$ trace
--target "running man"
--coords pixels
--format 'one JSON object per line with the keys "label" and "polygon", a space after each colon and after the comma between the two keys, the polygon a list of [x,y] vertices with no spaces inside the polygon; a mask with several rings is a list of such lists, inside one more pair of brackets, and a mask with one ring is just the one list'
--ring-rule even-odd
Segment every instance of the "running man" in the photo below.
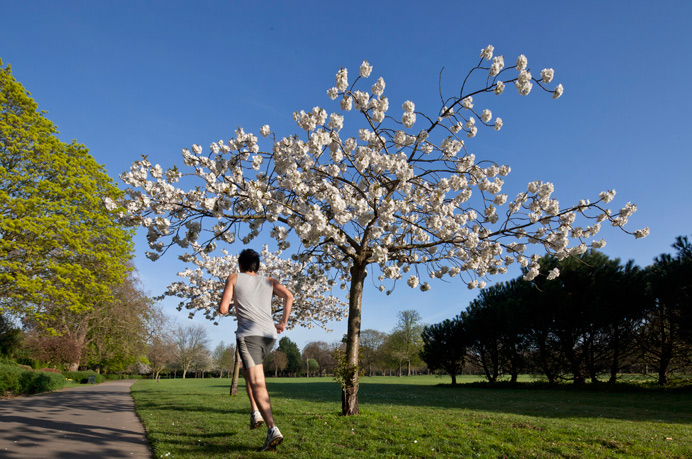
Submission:
{"label": "running man", "polygon": [[[243,373],[246,383],[246,387],[252,410],[251,416],[250,429],[254,429],[266,423],[268,431],[262,451],[275,449],[283,440],[283,436],[275,424],[264,377],[263,360],[273,348],[278,334],[285,330],[293,302],[293,294],[275,279],[259,275],[260,255],[252,249],[245,249],[240,254],[238,260],[240,273],[231,274],[227,279],[219,307],[220,314],[224,315],[228,313],[231,306],[235,306],[238,325],[236,333],[237,343],[243,365]],[[271,312],[271,302],[273,294],[285,299],[282,318],[278,325],[274,323]]]}

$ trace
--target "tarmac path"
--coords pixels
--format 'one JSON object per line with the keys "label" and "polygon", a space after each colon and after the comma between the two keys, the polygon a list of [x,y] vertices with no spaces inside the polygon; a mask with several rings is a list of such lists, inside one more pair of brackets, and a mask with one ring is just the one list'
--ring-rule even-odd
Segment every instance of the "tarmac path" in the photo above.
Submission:
{"label": "tarmac path", "polygon": [[31,396],[0,400],[0,458],[39,458],[43,459],[62,458],[90,458],[153,458],[143,425],[135,413],[133,400],[129,390],[135,380],[119,380],[92,385],[87,385]]}

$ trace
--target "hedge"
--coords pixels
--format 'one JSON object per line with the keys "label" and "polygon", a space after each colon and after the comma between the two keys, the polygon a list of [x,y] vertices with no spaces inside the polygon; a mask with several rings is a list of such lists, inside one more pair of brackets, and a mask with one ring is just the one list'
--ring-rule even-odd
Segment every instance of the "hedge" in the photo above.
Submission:
{"label": "hedge", "polygon": [[106,379],[104,376],[92,370],[87,371],[67,371],[62,373],[64,377],[70,379],[75,382],[84,384],[88,383],[89,376],[95,376],[95,383],[103,383]]}
{"label": "hedge", "polygon": [[63,375],[49,372],[25,371],[21,376],[21,381],[23,388],[23,393],[32,394],[43,392],[53,391],[61,389],[65,386],[66,379]]}
{"label": "hedge", "polygon": [[64,388],[66,380],[62,374],[29,370],[26,370],[16,365],[10,364],[0,364],[0,396],[11,395],[33,394],[41,392],[52,391]]}

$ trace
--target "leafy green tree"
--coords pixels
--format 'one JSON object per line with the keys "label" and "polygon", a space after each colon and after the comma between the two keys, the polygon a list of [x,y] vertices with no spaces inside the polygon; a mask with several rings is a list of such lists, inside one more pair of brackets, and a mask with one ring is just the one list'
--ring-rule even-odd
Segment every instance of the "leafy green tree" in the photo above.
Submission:
{"label": "leafy green tree", "polygon": [[466,332],[468,345],[468,355],[471,360],[482,368],[486,377],[490,383],[495,383],[500,375],[501,361],[502,333],[499,326],[500,322],[497,308],[489,307],[482,294],[477,299],[472,301],[468,308],[460,314]]}
{"label": "leafy green tree", "polygon": [[431,370],[441,369],[447,372],[452,378],[452,385],[457,385],[456,375],[461,373],[464,365],[466,353],[466,346],[462,320],[456,318],[451,320],[447,319],[438,324],[429,325],[424,327],[422,333],[423,347],[421,353],[421,357]]}
{"label": "leafy green tree", "polygon": [[222,340],[217,346],[212,353],[212,357],[215,367],[219,372],[219,378],[223,377],[223,373],[227,372],[229,378],[233,367],[235,350],[233,344],[226,345]]}
{"label": "leafy green tree", "polygon": [[362,367],[368,369],[368,375],[372,377],[372,370],[373,366],[383,363],[383,346],[387,339],[387,334],[378,330],[370,329],[366,329],[361,332],[360,339],[360,344],[361,356],[360,363]]}
{"label": "leafy green tree", "polygon": [[388,348],[390,356],[399,363],[399,376],[401,376],[403,362],[407,362],[407,375],[411,376],[411,365],[421,363],[420,355],[423,345],[422,336],[423,327],[420,314],[415,310],[406,310],[398,312],[398,321],[388,340]]}
{"label": "leafy green tree", "polygon": [[80,352],[76,354],[77,360],[70,363],[70,370],[75,370],[81,365],[87,365],[99,371],[120,372],[139,361],[145,356],[147,343],[150,339],[153,330],[161,326],[163,313],[155,308],[153,300],[144,293],[134,271],[130,271],[122,282],[111,287],[111,299],[95,303],[87,310],[75,311],[69,308],[60,308],[44,318],[40,326],[34,326],[37,333],[45,334],[46,328],[54,330],[60,335],[67,337],[79,348]]}
{"label": "leafy green tree", "polygon": [[676,255],[662,254],[656,257],[654,264],[647,269],[647,277],[653,300],[647,314],[640,341],[645,354],[646,361],[652,363],[657,369],[659,385],[668,383],[670,370],[679,367],[689,359],[692,336],[692,268],[692,245],[686,236],[678,236],[673,246],[677,251]]}
{"label": "leafy green tree", "polygon": [[317,341],[306,344],[302,352],[302,360],[305,361],[309,359],[314,359],[317,363],[317,367],[320,371],[322,373],[329,371],[334,368],[336,363],[331,354],[331,350],[328,344],[323,341]]}
{"label": "leafy green tree", "polygon": [[116,198],[121,194],[101,165],[97,163],[84,146],[75,142],[63,143],[58,137],[56,127],[47,118],[20,83],[13,78],[10,66],[3,67],[0,60],[0,311],[9,310],[41,326],[45,319],[58,316],[59,311],[66,309],[76,313],[91,310],[95,304],[106,302],[112,297],[112,286],[122,281],[128,269],[125,263],[132,255],[131,233],[116,222],[116,212],[107,210],[103,203],[105,198]]}
{"label": "leafy green tree", "polygon": [[292,341],[287,337],[282,337],[279,342],[279,349],[285,354],[287,361],[286,370],[290,373],[297,374],[301,371],[302,365],[301,357],[301,353],[296,343]]}
{"label": "leafy green tree", "polygon": [[544,313],[550,317],[549,325],[552,345],[558,348],[567,366],[563,369],[571,375],[576,385],[585,382],[586,378],[596,381],[598,374],[608,372],[612,383],[627,352],[623,346],[633,349],[632,341],[634,330],[641,321],[645,300],[644,283],[637,269],[631,261],[624,267],[619,259],[611,259],[598,251],[590,250],[579,256],[559,261],[552,257],[545,257],[540,261],[542,271],[548,272],[558,268],[561,276],[551,281],[549,275],[536,278],[535,282],[539,292],[535,298]]}
{"label": "leafy green tree", "polygon": [[13,358],[15,353],[21,346],[23,337],[23,333],[21,329],[15,326],[9,318],[3,314],[0,314],[0,356],[5,356]]}
{"label": "leafy green tree", "polygon": [[278,377],[280,372],[282,372],[286,369],[287,365],[287,360],[286,356],[283,351],[279,349],[275,349],[269,354],[265,360],[264,364],[267,370],[271,372],[272,370],[274,373],[274,377]]}

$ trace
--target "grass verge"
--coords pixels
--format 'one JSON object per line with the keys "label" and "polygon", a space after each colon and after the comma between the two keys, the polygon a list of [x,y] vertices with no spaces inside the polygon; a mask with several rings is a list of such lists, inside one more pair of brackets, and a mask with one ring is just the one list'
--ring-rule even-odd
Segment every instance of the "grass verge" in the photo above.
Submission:
{"label": "grass verge", "polygon": [[[270,455],[280,457],[345,458],[437,457],[442,458],[641,458],[692,458],[692,395],[689,391],[629,390],[578,391],[570,387],[554,389],[526,386],[495,389],[469,386],[450,387],[450,379],[431,376],[366,377],[361,380],[359,395],[361,416],[341,417],[339,386],[328,378],[269,378],[267,382],[277,423],[286,438],[275,453],[259,453],[267,429],[249,430],[249,402],[241,382],[241,396],[229,397],[230,379],[139,381],[131,388],[137,411],[145,426],[153,449],[157,458],[255,458]],[[462,383],[476,380],[465,376]]]}

